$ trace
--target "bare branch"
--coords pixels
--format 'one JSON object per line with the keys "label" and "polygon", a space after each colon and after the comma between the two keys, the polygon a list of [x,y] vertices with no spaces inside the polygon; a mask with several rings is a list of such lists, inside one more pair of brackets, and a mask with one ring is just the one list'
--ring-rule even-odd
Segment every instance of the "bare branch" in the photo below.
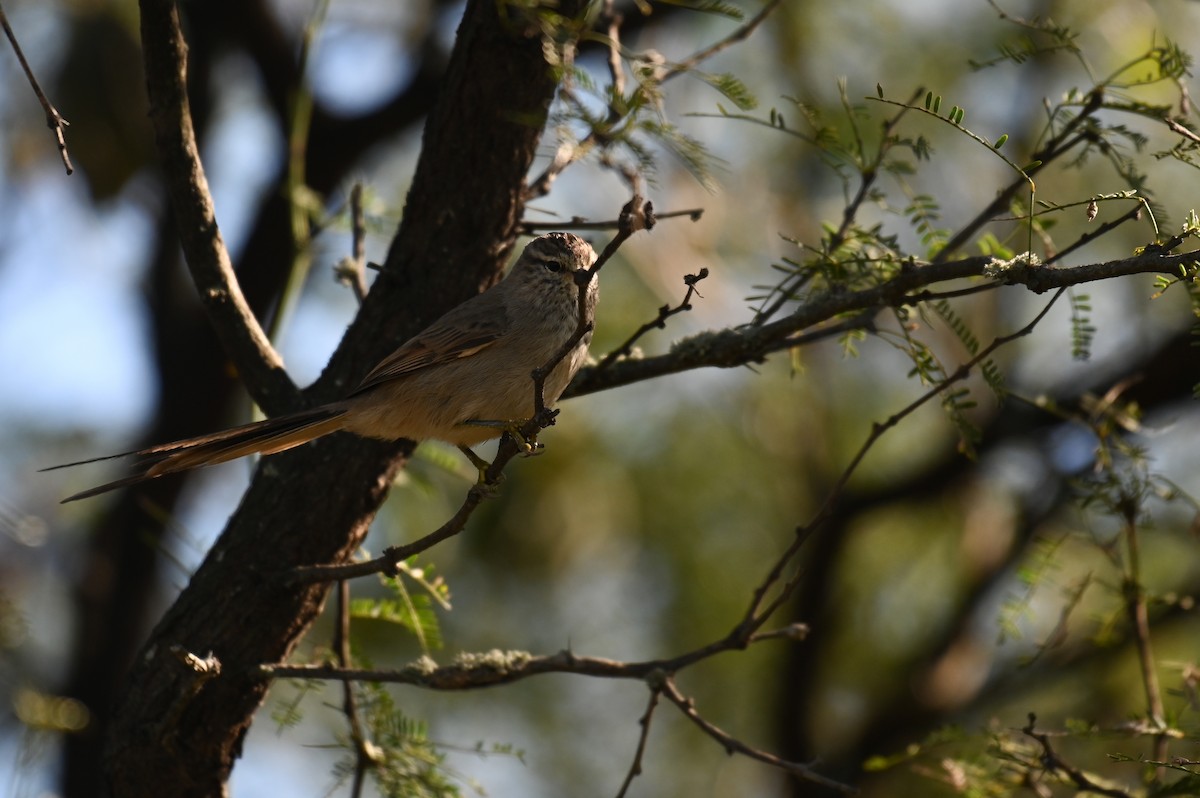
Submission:
{"label": "bare branch", "polygon": [[1200,143],[1200,135],[1181,124],[1166,116],[1163,121],[1167,125],[1169,129],[1190,141],[1194,143]]}
{"label": "bare branch", "polygon": [[641,729],[634,757],[626,776],[617,794],[617,798],[624,798],[634,779],[642,773],[642,764],[653,715],[662,693],[660,687],[652,686],[646,709],[639,721]]}
{"label": "bare branch", "polygon": [[856,788],[821,775],[805,764],[789,761],[770,753],[749,746],[718,727],[699,714],[695,707],[693,700],[680,693],[672,678],[664,679],[662,694],[678,707],[684,715],[709,736],[716,741],[730,754],[737,753],[781,769],[801,779],[834,790],[839,793],[849,795],[857,792]]}
{"label": "bare branch", "polygon": [[360,306],[365,299],[368,289],[365,275],[366,263],[365,248],[366,228],[362,200],[363,187],[361,182],[356,182],[350,191],[350,210],[352,237],[352,254],[338,262],[334,267],[335,280],[350,286]]}
{"label": "bare branch", "polygon": [[46,96],[27,61],[8,20],[2,5],[0,3],[0,23],[36,96],[44,111],[48,128],[54,131],[59,152],[67,174],[72,175],[74,170],[65,140],[65,127],[69,126],[69,122],[60,114]]}
{"label": "bare branch", "polygon": [[[343,712],[346,716],[350,729],[351,740],[355,749],[355,766],[350,798],[357,798],[361,795],[366,772],[372,763],[370,742],[367,738],[361,722],[353,682],[343,682]],[[337,619],[334,632],[334,647],[340,667],[350,667],[352,663],[350,647],[350,582],[340,581],[337,586]]]}
{"label": "bare branch", "polygon": [[684,299],[676,306],[664,305],[659,308],[657,317],[651,321],[643,324],[622,344],[610,352],[597,364],[596,369],[601,370],[606,368],[619,359],[632,353],[633,347],[640,338],[653,329],[666,329],[666,322],[670,317],[692,309],[690,302],[694,295],[699,296],[697,284],[708,276],[709,272],[707,268],[702,268],[696,275],[685,275],[684,281],[687,288]]}
{"label": "bare branch", "polygon": [[295,409],[301,401],[299,392],[284,369],[282,359],[273,347],[244,299],[217,224],[212,199],[200,159],[187,94],[186,44],[182,35],[177,4],[171,0],[141,0],[141,29],[151,119],[183,251],[198,294],[224,346],[252,397],[268,414]]}
{"label": "bare branch", "polygon": [[[753,641],[732,633],[718,640],[671,658],[629,662],[600,657],[581,656],[568,649],[549,655],[535,655],[525,651],[493,651],[459,654],[449,665],[438,665],[427,657],[398,669],[342,668],[325,664],[315,665],[279,663],[263,663],[254,668],[254,674],[263,679],[292,678],[374,682],[411,685],[437,691],[458,691],[506,685],[544,674],[557,673],[623,680],[641,680],[673,673],[724,652],[743,649]],[[762,640],[786,638],[790,636],[772,633],[762,636]]]}
{"label": "bare branch", "polygon": [[456,513],[445,523],[435,531],[415,541],[400,546],[388,547],[380,556],[367,561],[342,565],[316,565],[299,567],[291,571],[285,580],[288,585],[302,585],[361,577],[379,573],[394,576],[399,563],[461,532],[479,504],[489,495],[488,484],[494,484],[505,466],[519,451],[516,443],[507,446],[502,444],[487,473],[488,483],[472,486]]}
{"label": "bare branch", "polygon": [[1114,798],[1132,798],[1132,794],[1126,791],[1114,788],[1105,787],[1095,782],[1082,771],[1061,759],[1050,744],[1049,733],[1035,731],[1036,716],[1032,711],[1029,715],[1029,723],[1021,729],[1022,733],[1034,739],[1041,745],[1043,752],[1041,760],[1047,770],[1063,772],[1081,791],[1093,793]]}

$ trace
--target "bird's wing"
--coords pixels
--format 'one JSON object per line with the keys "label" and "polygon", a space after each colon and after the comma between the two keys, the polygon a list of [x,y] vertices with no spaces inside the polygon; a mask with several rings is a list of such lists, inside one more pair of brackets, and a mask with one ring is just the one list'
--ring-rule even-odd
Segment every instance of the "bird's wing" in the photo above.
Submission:
{"label": "bird's wing", "polygon": [[378,364],[364,379],[354,393],[360,392],[396,378],[462,358],[470,357],[487,348],[507,332],[509,325],[502,291],[491,289],[452,309],[427,328],[403,344]]}

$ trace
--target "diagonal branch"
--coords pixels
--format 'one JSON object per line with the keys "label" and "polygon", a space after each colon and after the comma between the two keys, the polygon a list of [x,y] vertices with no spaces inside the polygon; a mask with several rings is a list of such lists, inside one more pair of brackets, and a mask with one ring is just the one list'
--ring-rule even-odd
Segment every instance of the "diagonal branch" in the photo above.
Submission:
{"label": "diagonal branch", "polygon": [[663,82],[678,75],[691,71],[701,63],[737,43],[746,39],[759,27],[781,2],[781,0],[769,0],[757,14],[737,29],[719,41],[681,61],[674,64],[666,71],[662,78]]}
{"label": "diagonal branch", "polygon": [[658,687],[652,687],[646,709],[639,721],[641,729],[633,760],[622,784],[617,794],[617,798],[625,798],[634,779],[642,773],[642,765],[654,712],[658,705],[662,690]]}
{"label": "diagonal branch", "polygon": [[1115,798],[1131,798],[1132,794],[1124,790],[1106,787],[1095,782],[1086,773],[1062,759],[1052,747],[1049,734],[1035,730],[1036,716],[1032,711],[1028,717],[1029,723],[1021,729],[1022,733],[1038,742],[1042,748],[1041,762],[1048,771],[1064,773],[1080,791]]}
{"label": "diagonal branch", "polygon": [[709,271],[706,267],[700,269],[697,274],[685,276],[684,281],[687,288],[685,295],[679,304],[673,307],[668,304],[661,306],[655,319],[644,323],[619,346],[607,354],[596,366],[597,370],[605,369],[620,358],[632,354],[634,345],[646,334],[655,329],[665,329],[667,318],[692,309],[691,300],[693,296],[700,296],[697,287],[698,283],[709,276]]}
{"label": "diagonal branch", "polygon": [[3,29],[24,72],[29,83],[44,111],[48,128],[54,131],[61,158],[67,175],[72,175],[74,170],[65,141],[65,127],[69,126],[69,122],[62,116],[50,101],[42,89],[25,57],[22,49],[10,25],[2,5],[0,5],[0,25]]}
{"label": "diagonal branch", "polygon": [[224,348],[238,370],[252,397],[268,414],[297,409],[301,394],[285,371],[281,356],[276,352],[252,312],[241,290],[215,218],[213,203],[199,155],[187,94],[187,48],[180,26],[179,12],[174,0],[141,0],[141,31],[151,119],[171,205],[185,258],[198,294]]}
{"label": "diagonal branch", "polygon": [[925,404],[945,391],[952,385],[966,378],[977,365],[985,361],[999,348],[1031,333],[1049,312],[1066,290],[1063,286],[1027,324],[1013,332],[993,339],[991,343],[917,398],[882,422],[875,423],[864,442],[829,491],[821,507],[808,523],[798,528],[793,540],[777,559],[765,578],[754,591],[753,597],[742,621],[731,635],[741,634],[747,637],[762,627],[773,614],[788,601],[800,583],[802,572],[797,568],[781,586],[772,599],[767,598],[783,576],[784,572],[810,537],[832,514],[854,472],[883,435]]}
{"label": "diagonal branch", "polygon": [[703,717],[696,709],[693,700],[680,693],[672,678],[666,678],[663,683],[662,694],[679,708],[685,716],[709,736],[718,742],[729,754],[738,753],[750,758],[778,768],[805,781],[817,784],[842,794],[853,794],[857,792],[855,788],[822,775],[803,763],[789,761],[770,753],[752,747],[734,737]]}

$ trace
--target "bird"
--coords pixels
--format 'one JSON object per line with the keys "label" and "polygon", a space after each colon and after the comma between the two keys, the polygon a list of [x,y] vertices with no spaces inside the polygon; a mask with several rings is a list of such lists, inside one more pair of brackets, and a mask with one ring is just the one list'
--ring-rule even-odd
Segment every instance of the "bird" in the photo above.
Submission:
{"label": "bird", "polygon": [[488,463],[469,448],[500,435],[519,421],[533,417],[535,409],[533,370],[545,365],[577,333],[582,305],[586,332],[546,376],[542,390],[545,405],[552,407],[587,357],[599,291],[594,274],[583,287],[576,283],[576,273],[588,270],[598,257],[589,243],[574,234],[555,232],[532,239],[504,279],[453,308],[388,355],[344,398],[305,410],[144,449],[53,466],[47,471],[128,456],[137,458],[135,474],[73,494],[62,501],[71,502],[167,475],[233,460],[251,454],[272,455],[340,430],[376,440],[442,440],[458,446],[482,472]]}

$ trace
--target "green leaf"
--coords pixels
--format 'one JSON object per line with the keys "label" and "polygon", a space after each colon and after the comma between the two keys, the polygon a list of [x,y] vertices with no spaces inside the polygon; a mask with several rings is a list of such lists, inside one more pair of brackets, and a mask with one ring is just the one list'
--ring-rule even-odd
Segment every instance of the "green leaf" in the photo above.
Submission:
{"label": "green leaf", "polygon": [[758,105],[757,99],[737,77],[727,73],[711,74],[695,71],[694,74],[721,93],[736,105],[741,110],[746,111],[755,109]]}
{"label": "green leaf", "polygon": [[744,12],[738,7],[721,0],[659,0],[661,4],[680,6],[694,11],[718,15],[740,20],[744,18]]}

